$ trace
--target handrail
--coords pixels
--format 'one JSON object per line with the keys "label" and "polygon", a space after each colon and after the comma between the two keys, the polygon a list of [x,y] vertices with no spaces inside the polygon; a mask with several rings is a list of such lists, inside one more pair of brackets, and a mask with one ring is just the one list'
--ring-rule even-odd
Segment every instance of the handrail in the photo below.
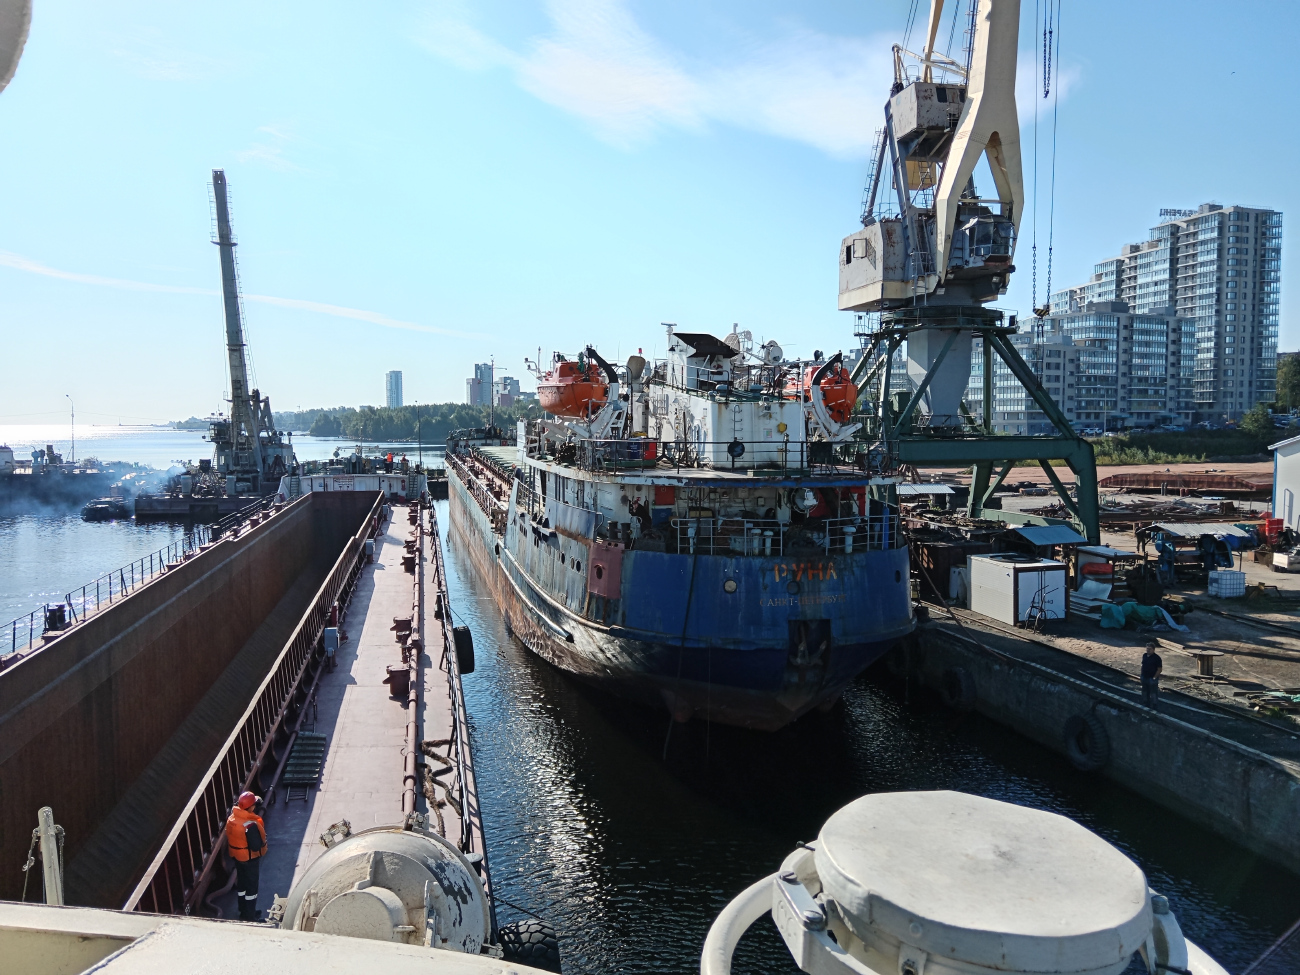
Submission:
{"label": "handrail", "polygon": [[[52,631],[60,633],[84,620],[90,615],[130,594],[179,563],[191,557],[204,547],[230,535],[236,536],[248,521],[260,522],[260,516],[284,504],[274,495],[267,495],[225,517],[212,526],[194,525],[192,534],[98,577],[82,586],[67,591],[64,603],[49,604],[12,620],[9,626],[11,641],[9,649],[0,654],[0,659],[34,646],[39,638]],[[68,618],[63,626],[50,626],[50,609],[66,605]],[[28,636],[20,647],[18,640],[24,628]],[[38,617],[43,621],[39,633],[34,622]]]}
{"label": "handrail", "polygon": [[[313,661],[321,666],[320,646],[331,606],[350,595],[361,567],[365,541],[376,527],[385,500],[378,495],[361,527],[347,543],[278,658],[177,820],[151,863],[122,908],[157,913],[192,913],[202,900],[212,873],[225,847],[224,821],[237,795],[255,784],[269,757],[277,733],[289,717]],[[285,509],[308,502],[300,498]]]}
{"label": "handrail", "polygon": [[496,917],[489,870],[487,845],[482,823],[482,815],[474,770],[468,718],[455,644],[444,558],[435,509],[430,505],[429,559],[433,569],[434,603],[438,610],[435,614],[441,634],[442,646],[440,665],[447,673],[452,719],[452,742],[450,752],[457,769],[457,778],[461,785],[462,813],[462,852],[479,852],[482,856],[481,874],[492,913],[492,929],[496,931]]}
{"label": "handrail", "polygon": [[[212,541],[207,526],[196,525],[194,537],[185,537],[158,550],[100,576],[83,586],[69,590],[63,603],[45,604],[40,608],[10,621],[11,646],[1,657],[32,647],[39,638],[52,631],[59,633],[84,620],[105,605],[110,605],[130,594],[177,563],[190,557]],[[50,626],[50,608],[67,607],[67,618],[64,626]],[[23,628],[28,632],[25,642],[20,646],[18,640]],[[42,620],[40,631],[34,626],[37,618]]]}

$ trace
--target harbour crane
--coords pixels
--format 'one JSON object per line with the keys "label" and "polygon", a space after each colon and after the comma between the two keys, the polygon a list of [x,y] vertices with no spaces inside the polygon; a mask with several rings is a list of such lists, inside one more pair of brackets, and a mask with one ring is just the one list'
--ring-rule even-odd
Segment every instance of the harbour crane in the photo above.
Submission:
{"label": "harbour crane", "polygon": [[[870,314],[879,324],[868,333],[865,352],[852,375],[867,402],[877,458],[920,467],[974,465],[968,514],[979,518],[1016,462],[1031,459],[1042,466],[1073,521],[1094,545],[1100,538],[1093,446],[1079,435],[1012,343],[1016,319],[989,305],[1007,290],[1024,203],[1018,115],[1015,96],[1020,0],[970,0],[970,37],[965,64],[937,52],[934,46],[945,2],[932,0],[923,49],[919,54],[893,46],[894,79],[876,148],[860,229],[842,240],[839,259],[839,309]],[[1025,389],[1056,432],[1044,435],[993,435],[995,357]],[[982,413],[977,419],[964,400],[970,378],[973,348],[982,352]],[[981,157],[987,161],[997,195],[984,199],[977,191],[973,174]],[[892,377],[895,355],[905,347],[910,392],[895,392]],[[1049,462],[1063,459],[1075,475],[1077,499],[1067,490]],[[1003,521],[1042,521],[1029,516],[998,512]]]}
{"label": "harbour crane", "polygon": [[236,242],[231,227],[226,179],[223,169],[212,172],[212,182],[217,234],[213,242],[219,247],[230,386],[230,416],[211,421],[209,437],[214,446],[214,467],[218,474],[226,476],[226,494],[264,494],[273,492],[294,461],[292,446],[275,427],[269,397],[263,397],[258,390],[249,388],[245,337],[235,255]]}

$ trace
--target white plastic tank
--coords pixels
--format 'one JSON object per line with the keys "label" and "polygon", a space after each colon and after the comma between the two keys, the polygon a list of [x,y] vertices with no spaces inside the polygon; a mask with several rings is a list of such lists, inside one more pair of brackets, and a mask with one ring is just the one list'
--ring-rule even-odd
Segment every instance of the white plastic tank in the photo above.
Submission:
{"label": "white plastic tank", "polygon": [[1049,975],[1120,975],[1139,952],[1150,970],[1226,975],[1221,966],[1183,936],[1166,898],[1150,889],[1141,868],[1111,844],[1065,816],[956,792],[909,792],[868,795],[839,810],[824,825],[817,839],[789,855],[778,872],[755,883],[725,907],[708,934],[701,962],[701,975],[729,975],[732,952],[744,931],[768,910],[797,964],[803,971],[863,975]]}

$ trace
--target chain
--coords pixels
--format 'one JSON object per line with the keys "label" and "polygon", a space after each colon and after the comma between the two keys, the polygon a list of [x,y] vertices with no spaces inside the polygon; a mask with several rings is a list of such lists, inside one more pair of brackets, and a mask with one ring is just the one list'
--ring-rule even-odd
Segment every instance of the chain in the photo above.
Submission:
{"label": "chain", "polygon": [[31,843],[27,857],[25,862],[21,869],[24,874],[24,880],[21,901],[25,903],[25,896],[30,869],[35,863],[34,851],[39,840],[39,829],[33,829]]}

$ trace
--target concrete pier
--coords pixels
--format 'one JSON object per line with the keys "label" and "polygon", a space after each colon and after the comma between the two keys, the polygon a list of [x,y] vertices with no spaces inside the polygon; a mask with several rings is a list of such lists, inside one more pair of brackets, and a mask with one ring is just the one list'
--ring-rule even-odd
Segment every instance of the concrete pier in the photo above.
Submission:
{"label": "concrete pier", "polygon": [[965,611],[930,606],[932,620],[919,628],[914,644],[897,652],[890,664],[939,692],[953,706],[981,713],[1072,759],[1091,773],[1103,775],[1300,874],[1300,729],[1250,716],[1233,707],[1174,691],[1162,694],[1159,712],[1143,707],[1134,675]]}

